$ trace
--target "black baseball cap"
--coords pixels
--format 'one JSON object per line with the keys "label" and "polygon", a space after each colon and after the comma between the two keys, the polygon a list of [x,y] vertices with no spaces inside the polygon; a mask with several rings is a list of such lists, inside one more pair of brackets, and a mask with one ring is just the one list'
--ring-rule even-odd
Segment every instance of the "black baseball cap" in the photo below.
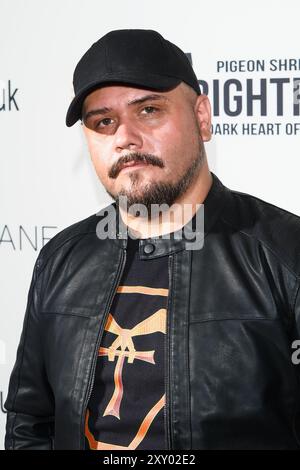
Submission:
{"label": "black baseball cap", "polygon": [[79,61],[74,71],[73,82],[75,96],[68,109],[65,124],[69,127],[76,123],[82,117],[82,105],[88,94],[105,84],[118,83],[138,86],[155,90],[165,91],[176,86],[182,81],[189,85],[199,94],[201,93],[197,78],[188,57],[179,47],[167,40],[160,34],[154,30],[134,29],[123,29],[109,32],[92,45]]}

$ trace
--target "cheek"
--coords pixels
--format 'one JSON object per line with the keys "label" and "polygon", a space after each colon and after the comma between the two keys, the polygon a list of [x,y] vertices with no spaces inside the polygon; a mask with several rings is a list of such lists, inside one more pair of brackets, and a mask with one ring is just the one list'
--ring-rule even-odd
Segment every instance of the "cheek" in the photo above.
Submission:
{"label": "cheek", "polygon": [[107,177],[108,167],[108,152],[101,140],[101,143],[97,137],[92,137],[88,136],[87,143],[90,156],[94,167],[97,174],[101,181],[105,181]]}
{"label": "cheek", "polygon": [[193,120],[188,118],[182,120],[178,120],[165,128],[163,133],[160,137],[161,147],[161,154],[164,159],[170,173],[177,174],[182,174],[186,169],[192,159],[194,158],[195,152],[198,152],[199,144],[199,137],[198,130]]}
{"label": "cheek", "polygon": [[174,123],[168,122],[162,126],[151,131],[151,133],[145,133],[143,137],[144,149],[148,152],[158,156],[164,160],[168,160],[168,155],[172,155],[174,151],[180,142],[182,138],[180,135],[180,131]]}
{"label": "cheek", "polygon": [[186,133],[182,128],[178,122],[174,122],[168,124],[163,128],[159,134],[158,139],[158,145],[160,148],[163,157],[165,154],[165,158],[173,163],[176,163],[176,156],[184,151],[185,146],[190,137]]}
{"label": "cheek", "polygon": [[91,135],[92,136],[88,136],[87,140],[89,151],[93,159],[95,158],[99,158],[99,156],[104,154],[104,147],[103,143],[97,136]]}
{"label": "cheek", "polygon": [[104,163],[106,159],[107,160],[109,153],[106,143],[96,135],[92,134],[87,136],[87,143],[90,155],[94,164],[98,162]]}

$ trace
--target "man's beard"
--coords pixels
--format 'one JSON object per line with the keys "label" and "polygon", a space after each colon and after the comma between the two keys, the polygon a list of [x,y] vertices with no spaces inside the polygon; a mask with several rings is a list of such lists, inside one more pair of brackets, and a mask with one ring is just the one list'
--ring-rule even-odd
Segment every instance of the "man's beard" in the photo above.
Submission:
{"label": "man's beard", "polygon": [[[204,158],[204,148],[199,148],[199,154],[191,163],[182,176],[175,182],[152,181],[140,189],[135,190],[135,187],[138,187],[141,180],[140,175],[133,171],[130,175],[132,186],[130,190],[121,189],[117,195],[112,194],[106,189],[107,193],[122,207],[126,210],[133,205],[141,205],[145,207],[150,217],[151,209],[153,214],[153,209],[152,205],[165,205],[165,207],[171,207],[177,199],[185,193],[193,182],[199,171]],[[140,162],[143,158],[143,160],[155,162],[155,157],[151,155],[131,154],[131,156],[137,155]]]}

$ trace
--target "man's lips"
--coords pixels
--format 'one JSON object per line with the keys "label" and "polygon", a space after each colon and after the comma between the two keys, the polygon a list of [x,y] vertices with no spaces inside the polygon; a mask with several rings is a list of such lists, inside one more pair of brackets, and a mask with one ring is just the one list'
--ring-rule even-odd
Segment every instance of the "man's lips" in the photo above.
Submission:
{"label": "man's lips", "polygon": [[125,172],[130,170],[135,169],[146,166],[148,166],[148,163],[142,162],[130,162],[125,164],[121,167],[120,173],[121,172]]}

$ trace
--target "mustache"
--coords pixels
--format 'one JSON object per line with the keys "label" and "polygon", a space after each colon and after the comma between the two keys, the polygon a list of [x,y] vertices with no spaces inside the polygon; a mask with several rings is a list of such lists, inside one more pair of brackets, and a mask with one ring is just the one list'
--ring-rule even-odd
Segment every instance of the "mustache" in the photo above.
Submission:
{"label": "mustache", "polygon": [[113,165],[109,171],[108,176],[114,179],[116,178],[123,167],[123,165],[131,162],[140,163],[144,163],[149,164],[163,168],[164,164],[161,159],[154,155],[146,153],[135,152],[126,155],[122,157]]}

